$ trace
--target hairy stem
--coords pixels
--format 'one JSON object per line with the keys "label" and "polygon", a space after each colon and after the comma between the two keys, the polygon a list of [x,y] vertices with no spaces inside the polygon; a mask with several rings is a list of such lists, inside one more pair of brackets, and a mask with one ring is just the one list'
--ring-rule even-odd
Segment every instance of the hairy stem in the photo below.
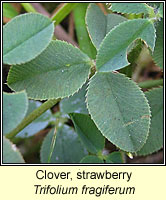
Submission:
{"label": "hairy stem", "polygon": [[21,4],[23,7],[27,12],[31,12],[36,13],[37,12],[33,6],[29,3],[21,3]]}
{"label": "hairy stem", "polygon": [[144,88],[150,89],[151,88],[156,86],[160,86],[163,85],[163,79],[158,79],[160,80],[151,80],[145,81],[138,83],[139,87]]}
{"label": "hairy stem", "polygon": [[52,21],[55,21],[55,26],[59,24],[73,9],[74,7],[78,5],[78,3],[65,3],[55,14],[52,18]]}
{"label": "hairy stem", "polygon": [[6,137],[10,139],[17,135],[17,134],[27,126],[33,121],[37,118],[47,110],[51,108],[53,106],[58,102],[61,100],[59,99],[51,99],[49,100],[44,103],[39,107],[33,111],[26,117],[23,120],[16,128],[6,135]]}

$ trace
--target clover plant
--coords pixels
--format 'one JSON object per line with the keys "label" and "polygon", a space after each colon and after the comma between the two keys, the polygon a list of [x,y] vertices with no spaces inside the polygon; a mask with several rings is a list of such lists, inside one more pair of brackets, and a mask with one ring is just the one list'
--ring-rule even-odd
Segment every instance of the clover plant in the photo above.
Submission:
{"label": "clover plant", "polygon": [[[24,163],[24,158],[13,143],[16,138],[28,138],[47,126],[52,128],[43,140],[40,152],[41,163],[123,163],[126,155],[135,156],[146,155],[159,151],[163,146],[163,80],[151,80],[139,83],[134,77],[136,69],[142,67],[139,61],[144,51],[151,57],[161,73],[163,73],[163,3],[154,4],[142,3],[100,3],[100,5],[93,3],[67,3],[51,18],[38,13],[27,3],[23,3],[24,8],[30,13],[7,15],[14,18],[3,27],[3,63],[11,66],[7,78],[7,85],[14,92],[10,93],[3,92],[3,163]],[[54,28],[73,10],[77,40],[79,48],[68,43],[54,38]],[[60,112],[53,114],[49,109],[59,102]],[[116,148],[115,152],[111,152],[105,146],[111,142]],[[4,7],[4,12],[10,13],[10,7],[7,3]],[[73,126],[67,122],[70,118],[73,122]],[[38,101],[45,101],[41,105]],[[101,7],[105,9],[104,13]]]}

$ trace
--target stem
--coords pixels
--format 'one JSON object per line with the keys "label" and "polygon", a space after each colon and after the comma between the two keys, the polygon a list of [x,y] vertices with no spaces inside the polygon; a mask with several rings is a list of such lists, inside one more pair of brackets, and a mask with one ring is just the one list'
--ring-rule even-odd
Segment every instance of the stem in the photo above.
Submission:
{"label": "stem", "polygon": [[61,100],[59,99],[51,99],[49,100],[44,103],[39,107],[33,111],[26,117],[23,120],[16,128],[6,135],[6,137],[10,139],[17,135],[17,134],[27,126],[33,121],[37,118],[47,110],[51,108],[53,106],[58,102]]}
{"label": "stem", "polygon": [[95,72],[96,74],[96,69],[95,65],[92,65],[91,63],[91,72],[89,76],[90,79],[93,75],[94,77]]}
{"label": "stem", "polygon": [[147,88],[148,89],[156,86],[163,85],[163,79],[158,79],[160,80],[150,80],[138,83],[139,87],[143,88]]}
{"label": "stem", "polygon": [[27,12],[31,12],[36,13],[37,12],[33,6],[29,3],[21,3],[21,4],[23,7]]}
{"label": "stem", "polygon": [[55,14],[52,18],[52,21],[55,21],[54,25],[56,26],[57,25],[72,11],[74,7],[78,5],[78,3],[65,3]]}
{"label": "stem", "polygon": [[100,8],[105,15],[109,14],[108,13],[108,9],[105,3],[96,3]]}

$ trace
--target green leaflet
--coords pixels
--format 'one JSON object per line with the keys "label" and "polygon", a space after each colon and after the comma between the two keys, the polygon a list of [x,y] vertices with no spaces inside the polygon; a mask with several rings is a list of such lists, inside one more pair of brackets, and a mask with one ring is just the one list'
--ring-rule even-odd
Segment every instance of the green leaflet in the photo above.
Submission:
{"label": "green leaflet", "polygon": [[96,154],[101,151],[103,150],[105,143],[105,139],[102,135],[100,131],[98,130],[96,126],[92,120],[89,115],[80,114],[76,113],[71,113],[70,116],[74,124],[75,128],[75,129],[77,133],[81,139],[84,145],[90,153]]}
{"label": "green leaflet", "polygon": [[17,127],[18,124],[22,121],[26,114],[28,107],[28,100],[27,95],[25,91],[21,91],[23,92],[15,93],[3,93],[3,134],[6,134],[13,130],[13,129]]}
{"label": "green leaflet", "polygon": [[14,7],[9,3],[3,3],[3,16],[8,18],[12,18],[18,15],[18,13]]}
{"label": "green leaflet", "polygon": [[[52,116],[52,114],[50,110],[47,110],[46,112],[41,115],[35,120],[26,127],[23,130],[18,133],[16,137],[27,137],[31,136],[35,134],[39,131],[43,129],[48,125],[50,120]],[[29,104],[28,109],[26,116],[27,116],[33,111],[41,105],[43,103],[41,103],[37,101],[29,100]]]}
{"label": "green leaflet", "polygon": [[52,21],[49,18],[37,13],[28,13],[30,14],[26,14],[20,15],[14,18],[8,23],[3,27],[3,62],[6,64],[21,64],[29,61],[33,59],[39,55],[49,44],[53,35],[54,30],[54,26]]}
{"label": "green leaflet", "polygon": [[85,156],[80,162],[81,163],[93,163],[91,164],[96,163],[103,163],[105,162],[96,156],[92,155],[87,155],[89,156]]}
{"label": "green leaflet", "polygon": [[134,82],[123,75],[119,73],[98,73],[91,79],[88,90],[87,95],[87,106],[93,120],[98,128],[105,137],[114,144],[121,149],[128,152],[135,152],[141,149],[147,138],[150,124],[150,109],[146,99],[143,93],[139,88]]}
{"label": "green leaflet", "polygon": [[25,163],[25,162],[21,154],[18,150],[15,145],[10,142],[10,140],[9,140],[3,136],[3,163]]}
{"label": "green leaflet", "polygon": [[65,98],[60,101],[60,108],[61,112],[69,114],[67,113],[79,113],[88,114],[88,112],[85,101],[86,90],[87,88],[87,84],[84,84],[80,90],[72,96]]}
{"label": "green leaflet", "polygon": [[98,71],[105,72],[107,72],[120,69],[128,65],[130,64],[127,60],[127,49],[131,43],[137,39],[138,38],[140,38],[146,42],[146,43],[152,50],[153,51],[155,43],[155,29],[151,21],[150,21],[146,19],[136,19],[134,20],[129,20],[122,23],[121,23],[109,32],[102,42],[98,51],[96,63],[96,67]]}
{"label": "green leaflet", "polygon": [[138,152],[136,153],[139,155],[147,155],[155,152],[159,150],[163,147],[163,108],[163,87],[159,88],[156,88],[151,90],[147,92],[145,92],[145,94],[149,102],[151,109],[152,115],[151,124],[149,132],[149,136],[145,144],[142,149]]}
{"label": "green leaflet", "polygon": [[156,42],[153,54],[153,56],[152,56],[155,62],[159,67],[163,69],[163,60],[164,62],[163,58],[164,50],[163,44],[164,46],[164,40],[163,42],[164,36],[163,24],[163,20],[162,18],[157,27],[156,36],[157,34]]}
{"label": "green leaflet", "polygon": [[[66,125],[62,126],[64,127],[59,128],[57,132],[55,133],[56,135],[56,139],[51,157],[50,162],[51,163],[79,163],[82,158],[86,155],[87,155],[87,152],[81,143],[77,135],[72,128]],[[53,128],[45,138],[42,145],[40,153],[41,161],[41,163],[47,163],[50,155],[50,153],[52,141],[54,134],[54,130]]]}
{"label": "green leaflet", "polygon": [[142,13],[147,14],[154,8],[152,8],[145,3],[111,3],[111,7],[110,9],[114,12],[120,13],[133,14],[138,14]]}
{"label": "green leaflet", "polygon": [[105,161],[106,159],[106,163],[124,163],[123,157],[121,152],[112,152],[114,153],[109,153],[111,154],[107,155]]}
{"label": "green leaflet", "polygon": [[42,52],[39,56],[30,62],[22,65],[12,66],[9,72],[8,77],[8,85],[14,90],[19,91],[25,89],[29,98],[39,100],[57,98],[62,97],[66,97],[71,95],[78,91],[86,81],[88,77],[90,69],[90,60],[87,55],[81,52],[80,50],[65,42],[56,40],[51,42],[46,50]]}
{"label": "green leaflet", "polygon": [[87,10],[86,17],[86,22],[88,31],[91,37],[91,39],[94,45],[98,49],[102,41],[108,32],[117,25],[122,22],[128,19],[116,14],[109,14],[106,16],[96,4],[90,4],[90,5]]}

